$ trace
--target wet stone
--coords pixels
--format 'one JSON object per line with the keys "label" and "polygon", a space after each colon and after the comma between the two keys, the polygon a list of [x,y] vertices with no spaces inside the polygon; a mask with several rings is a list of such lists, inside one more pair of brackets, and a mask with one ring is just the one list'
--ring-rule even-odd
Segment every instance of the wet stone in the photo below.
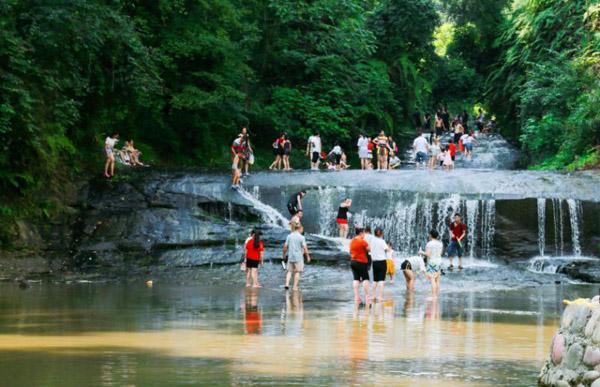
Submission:
{"label": "wet stone", "polygon": [[588,322],[589,317],[591,313],[591,309],[589,307],[581,305],[577,305],[570,326],[570,331],[574,333],[578,333],[583,332]]}
{"label": "wet stone", "polygon": [[556,365],[560,364],[562,360],[565,349],[565,337],[561,334],[556,334],[553,339],[551,349],[551,356],[552,362]]}
{"label": "wet stone", "polygon": [[584,350],[581,344],[575,342],[567,351],[564,360],[564,365],[569,369],[576,369],[581,363],[583,355]]}
{"label": "wet stone", "polygon": [[600,378],[600,372],[595,370],[591,371],[587,371],[583,376],[583,380],[588,382],[598,380],[596,379]]}
{"label": "wet stone", "polygon": [[591,385],[591,387],[600,387],[600,379],[596,379]]}
{"label": "wet stone", "polygon": [[598,320],[600,320],[600,308],[594,308],[591,316],[586,325],[584,333],[585,333],[585,336],[589,338],[593,335],[595,327],[598,325]]}
{"label": "wet stone", "polygon": [[569,382],[562,380],[558,380],[560,381],[556,381],[555,386],[560,387],[570,387],[570,383],[567,383]]}
{"label": "wet stone", "polygon": [[596,344],[600,344],[600,323],[597,323],[594,329],[594,331],[591,337],[593,342]]}
{"label": "wet stone", "polygon": [[596,347],[590,346],[588,346],[585,351],[583,359],[584,364],[588,365],[589,366],[595,366],[599,364],[600,364],[600,349]]}

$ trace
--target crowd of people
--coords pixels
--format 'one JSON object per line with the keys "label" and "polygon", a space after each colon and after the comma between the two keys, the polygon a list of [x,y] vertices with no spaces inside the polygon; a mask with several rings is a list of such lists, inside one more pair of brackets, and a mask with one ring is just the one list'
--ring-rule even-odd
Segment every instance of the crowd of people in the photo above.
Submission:
{"label": "crowd of people", "polygon": [[140,157],[143,153],[135,147],[133,139],[129,139],[125,141],[124,145],[121,149],[117,149],[117,144],[120,138],[119,133],[115,132],[106,137],[104,144],[104,152],[106,157],[103,177],[110,179],[115,175],[115,164],[118,162],[123,165],[135,167],[138,166],[148,166],[140,161]]}
{"label": "crowd of people", "polygon": [[[437,230],[430,230],[425,248],[418,251],[417,255],[399,259],[398,264],[395,263],[393,246],[385,240],[384,231],[380,228],[375,229],[372,235],[370,226],[354,225],[354,237],[350,240],[348,252],[355,303],[367,305],[372,302],[384,302],[384,287],[388,276],[392,284],[398,265],[403,274],[408,292],[414,291],[416,276],[423,275],[430,284],[433,298],[437,299],[440,289],[441,277],[444,273],[442,260],[444,245]],[[303,190],[293,194],[288,200],[287,207],[291,217],[289,222],[290,232],[283,244],[282,253],[282,264],[286,272],[284,285],[285,291],[290,290],[290,284],[293,278],[291,291],[299,291],[299,285],[305,262],[310,263],[311,259],[302,224],[303,214],[302,201],[308,193]],[[263,262],[264,247],[259,230],[253,230],[246,241],[241,265],[246,274],[246,287],[261,288],[258,278],[258,268]],[[463,269],[462,260],[467,233],[467,227],[462,221],[461,215],[457,213],[448,227],[450,238],[447,248],[447,256],[449,261],[448,270],[454,270],[454,259],[458,257],[458,271]],[[352,202],[352,198],[345,198],[339,205],[336,219],[340,239],[346,240],[348,236]]]}
{"label": "crowd of people", "polygon": [[[412,149],[416,167],[439,168],[446,170],[454,169],[454,163],[458,154],[462,154],[464,159],[468,161],[472,160],[474,147],[477,142],[476,138],[479,133],[489,133],[494,124],[493,120],[487,120],[483,110],[479,109],[472,128],[469,128],[469,115],[465,109],[452,119],[446,107],[440,107],[433,116],[429,113],[421,114],[417,109],[412,115],[412,121],[418,136],[413,140]],[[374,137],[361,133],[356,144],[356,149],[362,170],[391,170],[399,168],[402,164],[398,146],[394,139],[382,130]],[[324,168],[333,172],[350,168],[347,155],[340,142],[336,140],[330,150],[326,151],[319,132],[315,131],[307,140],[304,153],[309,160],[311,170],[319,170]],[[249,175],[249,168],[254,162],[254,155],[246,126],[231,145],[232,165],[232,188],[238,188],[243,177]],[[291,139],[286,133],[282,133],[272,142],[273,162],[269,165],[269,170],[293,171],[290,158],[293,148]],[[413,162],[407,159],[406,163]]]}

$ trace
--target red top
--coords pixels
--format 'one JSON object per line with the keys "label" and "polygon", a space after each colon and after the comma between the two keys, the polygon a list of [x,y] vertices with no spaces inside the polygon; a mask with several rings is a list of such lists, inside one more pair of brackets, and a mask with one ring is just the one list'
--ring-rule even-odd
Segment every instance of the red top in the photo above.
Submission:
{"label": "red top", "polygon": [[450,143],[448,146],[449,152],[450,150],[450,154],[453,158],[455,156],[456,152],[456,145],[454,143]]}
{"label": "red top", "polygon": [[453,221],[450,225],[450,229],[452,234],[452,239],[453,241],[457,241],[459,237],[463,234],[464,231],[465,235],[466,235],[467,230],[467,226],[463,223],[462,223],[458,225],[454,222]]}
{"label": "red top", "polygon": [[351,260],[356,261],[362,263],[368,263],[368,259],[367,254],[368,253],[367,249],[369,246],[368,242],[364,239],[360,237],[356,237],[351,240],[350,245],[350,250]]}
{"label": "red top", "polygon": [[367,146],[368,150],[371,151],[372,151],[374,144],[373,146],[373,142],[369,142]]}
{"label": "red top", "polygon": [[246,242],[246,258],[252,260],[260,260],[260,253],[264,251],[264,245],[262,241],[259,242],[259,246],[257,250],[254,247],[254,241],[255,240],[251,239]]}

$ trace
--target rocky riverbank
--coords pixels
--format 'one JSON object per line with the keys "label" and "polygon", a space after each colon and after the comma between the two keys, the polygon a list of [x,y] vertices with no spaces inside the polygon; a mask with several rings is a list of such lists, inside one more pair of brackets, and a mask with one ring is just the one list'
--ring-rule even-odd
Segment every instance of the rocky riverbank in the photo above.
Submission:
{"label": "rocky riverbank", "polygon": [[555,386],[559,387],[578,386],[585,386],[600,387],[600,296],[596,296],[593,300],[579,300],[575,303],[567,306],[563,314],[560,327],[553,339],[550,350],[550,357],[542,369],[539,379],[539,386]]}

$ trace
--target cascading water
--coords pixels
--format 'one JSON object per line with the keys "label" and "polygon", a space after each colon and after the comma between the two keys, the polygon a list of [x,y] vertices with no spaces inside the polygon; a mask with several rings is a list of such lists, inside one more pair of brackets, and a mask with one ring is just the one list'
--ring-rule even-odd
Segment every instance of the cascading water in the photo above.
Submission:
{"label": "cascading water", "polygon": [[[564,256],[564,219],[563,202],[566,202],[569,215],[569,224],[571,231],[571,244],[573,256],[581,256],[580,232],[581,204],[578,200],[570,199],[563,200],[557,199],[552,199],[552,208],[555,254],[557,256]],[[546,244],[546,234],[545,230],[546,222],[546,198],[537,198],[538,227],[538,243],[540,256],[544,256]]]}
{"label": "cascading water", "polygon": [[[269,225],[277,227],[287,227],[289,221],[283,215],[274,208],[264,203],[259,200],[252,194],[243,189],[238,190],[239,194],[251,203],[258,211],[265,222]],[[258,196],[260,195],[259,189],[254,188],[253,193]]]}
{"label": "cascading water", "polygon": [[579,224],[580,220],[581,206],[580,202],[573,199],[567,199],[567,203],[569,208],[570,217],[570,221],[572,236],[573,254],[576,256],[581,256],[580,233]]}
{"label": "cascading water", "polygon": [[546,198],[538,198],[537,201],[538,225],[538,241],[539,255],[544,257],[545,241],[545,230],[546,208]]}
{"label": "cascading water", "polygon": [[373,229],[378,228],[383,230],[385,239],[402,255],[412,255],[420,248],[424,248],[429,230],[433,228],[439,232],[441,240],[447,241],[450,236],[448,225],[452,221],[454,213],[461,213],[461,209],[467,209],[462,219],[468,226],[467,251],[470,256],[489,257],[492,251],[495,226],[495,200],[463,200],[458,194],[436,200],[416,195],[410,200],[400,200],[396,198],[389,198],[396,201],[392,210],[379,215],[373,214],[373,210],[362,210],[354,216],[354,225],[369,226]]}

